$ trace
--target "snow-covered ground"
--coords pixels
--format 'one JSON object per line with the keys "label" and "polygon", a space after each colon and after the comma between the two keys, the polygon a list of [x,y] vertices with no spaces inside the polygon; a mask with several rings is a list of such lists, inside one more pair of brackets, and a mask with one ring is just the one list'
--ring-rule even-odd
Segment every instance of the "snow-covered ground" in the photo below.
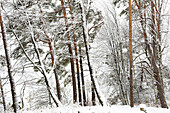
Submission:
{"label": "snow-covered ground", "polygon": [[170,113],[170,109],[156,108],[151,107],[147,107],[144,105],[137,106],[132,108],[129,106],[121,106],[117,105],[109,107],[107,106],[103,107],[99,106],[91,107],[82,107],[78,106],[74,105],[76,106],[70,106],[55,108],[50,108],[42,109],[31,111],[20,111],[17,113]]}

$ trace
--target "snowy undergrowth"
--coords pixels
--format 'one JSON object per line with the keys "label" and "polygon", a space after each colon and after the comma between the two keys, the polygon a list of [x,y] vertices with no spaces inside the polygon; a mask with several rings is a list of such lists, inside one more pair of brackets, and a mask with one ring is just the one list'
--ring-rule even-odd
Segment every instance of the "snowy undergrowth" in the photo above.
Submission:
{"label": "snowy undergrowth", "polygon": [[120,106],[116,105],[114,106],[109,107],[107,106],[103,107],[99,106],[87,107],[71,106],[68,106],[56,108],[50,108],[42,109],[31,111],[20,111],[17,113],[170,113],[170,109],[157,108],[142,106],[137,106],[133,108],[132,108],[128,106]]}

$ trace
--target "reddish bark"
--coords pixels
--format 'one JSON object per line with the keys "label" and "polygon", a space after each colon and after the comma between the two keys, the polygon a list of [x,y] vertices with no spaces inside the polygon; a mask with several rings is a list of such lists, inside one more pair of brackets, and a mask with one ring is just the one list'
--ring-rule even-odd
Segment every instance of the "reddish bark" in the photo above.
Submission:
{"label": "reddish bark", "polygon": [[[154,48],[152,49],[151,48],[150,46],[147,38],[146,27],[143,26],[146,26],[142,21],[143,17],[142,16],[142,12],[141,14],[140,8],[136,0],[135,1],[135,2],[140,12],[140,17],[141,21],[140,22],[142,27],[143,33],[144,38],[146,47],[147,50],[145,51],[148,51],[150,57],[147,57],[153,67],[154,79],[155,77],[157,89],[158,93],[158,95],[161,105],[162,108],[168,108],[165,97],[164,92],[164,90],[162,84],[163,84],[159,72],[160,74],[159,69],[156,63],[158,62],[155,60],[159,60],[157,58],[157,54],[152,54],[152,51],[153,49],[155,52]],[[153,6],[158,14],[159,12],[159,17],[158,24],[160,24],[160,13],[157,8],[153,1],[151,0],[152,10],[151,8],[152,12],[152,21],[156,20],[154,18],[154,11]],[[159,35],[158,37],[160,38],[160,33],[158,30],[158,35]],[[145,23],[146,25],[146,16],[145,18]],[[144,17],[146,15],[145,13]],[[161,29],[159,28],[158,28],[159,30]],[[160,27],[159,25],[158,27]],[[152,29],[153,31],[153,28]]]}
{"label": "reddish bark", "polygon": [[133,90],[133,79],[132,70],[133,66],[132,59],[133,61],[132,56],[132,26],[131,11],[131,0],[129,0],[129,56],[130,70],[130,106],[133,107],[134,107],[134,103]]}
{"label": "reddish bark", "polygon": [[[73,28],[73,33],[74,43],[75,51],[76,61],[77,75],[78,91],[79,103],[81,106],[82,104],[81,91],[80,80],[79,67],[78,55],[77,50],[77,44],[75,32],[75,29]],[[72,26],[73,26],[74,18],[72,13],[72,9],[71,4],[70,5],[71,0],[68,0],[70,11],[71,16],[72,20]]]}
{"label": "reddish bark", "polygon": [[73,91],[73,103],[76,103],[77,101],[77,96],[76,81],[75,76],[74,63],[73,54],[71,45],[70,40],[70,38],[68,30],[67,20],[66,13],[65,9],[64,2],[63,0],[60,0],[61,3],[64,16],[66,29],[67,34],[67,38],[68,42],[67,44],[69,49],[70,59],[71,67],[72,77]]}
{"label": "reddish bark", "polygon": [[[54,69],[53,70],[56,82],[57,94],[59,100],[61,101],[61,94],[59,81],[56,69],[55,65],[54,58],[53,50],[50,38],[47,34],[44,28],[44,26],[42,29],[48,41],[43,41],[44,43],[48,43],[51,57],[52,65],[53,67],[54,65]],[[39,3],[38,0],[37,0],[38,6],[40,10],[41,15],[43,12]],[[43,25],[44,23],[40,17],[41,24]]]}

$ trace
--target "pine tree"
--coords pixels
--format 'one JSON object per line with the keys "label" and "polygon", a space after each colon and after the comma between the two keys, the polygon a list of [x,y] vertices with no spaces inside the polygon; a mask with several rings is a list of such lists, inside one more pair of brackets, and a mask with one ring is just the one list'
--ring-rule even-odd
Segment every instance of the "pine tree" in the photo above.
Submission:
{"label": "pine tree", "polygon": [[129,0],[129,56],[130,70],[130,106],[133,107],[134,107],[134,103],[133,90],[133,75],[131,74],[133,74],[132,70],[133,66],[132,51],[132,26],[131,11],[131,0]]}
{"label": "pine tree", "polygon": [[17,104],[16,95],[15,84],[11,69],[12,67],[11,66],[10,59],[7,46],[6,38],[5,31],[4,27],[1,13],[1,8],[0,11],[0,19],[1,31],[3,43],[5,52],[6,62],[7,62],[8,74],[10,83],[12,96],[13,104],[13,108],[15,113],[17,113]]}
{"label": "pine tree", "polygon": [[6,104],[4,92],[2,84],[1,77],[0,78],[0,86],[2,98],[2,101],[4,109],[4,113],[6,113],[7,108],[6,110]]}
{"label": "pine tree", "polygon": [[[74,62],[72,48],[71,43],[69,42],[68,42],[67,46],[68,45],[70,57],[71,68],[72,76],[73,91],[73,103],[76,103],[77,101],[77,95],[76,82],[75,75]],[[68,31],[68,26],[67,19],[66,10],[64,5],[65,5],[63,0],[60,0],[61,2],[63,13],[65,21],[66,31],[67,33]],[[70,41],[70,37],[68,32],[67,35],[67,37],[68,41],[69,41]]]}

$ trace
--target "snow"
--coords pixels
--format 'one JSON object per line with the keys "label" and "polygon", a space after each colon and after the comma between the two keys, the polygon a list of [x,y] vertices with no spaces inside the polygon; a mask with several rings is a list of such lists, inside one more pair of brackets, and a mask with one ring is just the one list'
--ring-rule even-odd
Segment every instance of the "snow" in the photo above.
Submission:
{"label": "snow", "polygon": [[[103,106],[105,107],[99,106],[94,106],[82,107],[78,105],[74,105],[64,106],[59,102],[56,96],[55,97],[59,104],[60,103],[60,107],[56,108],[49,108],[51,107],[32,110],[26,110],[30,108],[26,105],[28,104],[32,104],[31,102],[29,103],[29,99],[27,99],[30,93],[34,93],[33,88],[29,87],[30,82],[26,87],[26,92],[24,96],[25,100],[24,99],[26,108],[23,110],[18,111],[18,113],[144,113],[145,111],[148,113],[170,113],[170,109],[165,109],[153,107],[148,107],[144,104],[142,104],[133,108],[126,106],[117,105],[111,106]],[[101,41],[100,43],[97,39],[96,44],[94,43],[91,45],[92,49],[91,48],[90,54],[94,54],[95,55],[91,57],[92,62],[94,62],[93,66],[94,72],[94,76],[102,75],[102,71],[100,70],[105,70],[102,68],[108,68],[106,71],[110,69],[104,63],[103,59],[105,58],[107,54],[104,54],[109,51],[107,47],[107,45],[104,40],[99,40]],[[111,4],[110,6],[110,0],[94,0],[95,4],[97,4],[96,7],[101,9],[104,15],[105,19],[107,14],[104,13],[106,13],[105,8],[108,8],[105,6],[108,6],[111,10],[112,6]],[[164,42],[166,47],[164,52],[165,54],[163,58],[164,63],[170,67],[170,51],[169,47],[170,38],[168,38],[166,38]],[[106,97],[108,96],[108,92],[104,90],[106,87],[98,85],[99,84],[96,80],[97,85],[97,89],[99,90],[100,95],[106,104]],[[71,97],[70,92],[72,94],[71,86],[68,85],[65,92],[67,96],[66,98],[69,97],[65,103],[69,103]],[[35,78],[41,77],[40,74],[35,75],[35,74],[31,72],[34,70],[29,69],[30,73],[26,72],[28,79]],[[61,86],[62,84],[64,88],[64,80],[70,76],[68,73],[67,75],[60,80]],[[11,102],[11,97],[9,97],[9,93],[6,93],[6,99],[8,103]],[[94,48],[99,49],[96,51],[100,52],[101,56],[97,56],[94,52]],[[7,84],[4,88],[5,92],[9,92],[9,84]],[[16,86],[17,93],[19,96],[19,92],[21,88],[19,84],[18,86]],[[4,78],[5,78],[6,74],[4,71],[2,71],[0,76]],[[2,44],[1,45],[2,41],[0,43],[1,54],[4,55]],[[87,94],[90,90],[91,86],[88,85],[86,86]],[[122,52],[127,54],[128,50],[129,49],[123,48]],[[52,12],[54,10],[50,9],[44,9],[44,11],[48,12]],[[167,9],[166,13],[164,14],[169,15],[170,13],[170,9]],[[51,73],[49,74],[46,73],[47,77],[51,78]],[[51,86],[56,83],[50,81],[50,86]],[[90,84],[89,80],[85,80],[86,84]],[[115,9],[118,14],[119,14],[121,10]],[[3,113],[3,109],[0,108],[0,113]],[[52,22],[53,26],[58,25],[57,23],[53,23]],[[86,24],[86,35],[87,33],[88,27]],[[51,88],[50,90],[54,96],[55,95]],[[52,0],[52,4],[56,2],[56,0]],[[168,100],[168,104],[170,107],[170,100],[166,99]],[[170,26],[166,25],[168,26],[167,31],[169,31]],[[107,88],[110,91],[111,91],[109,85]],[[168,32],[166,35],[168,37],[170,33]],[[100,51],[99,46],[100,45],[102,49]],[[61,51],[62,54],[62,50],[60,49],[61,50],[57,50],[57,52]],[[146,58],[141,55],[140,58]],[[72,72],[68,69],[65,69],[69,72]],[[84,76],[88,75],[86,71]],[[31,33],[32,33],[33,29],[30,29]],[[40,32],[38,28],[36,32]],[[56,45],[61,42],[59,40]],[[170,6],[170,0],[169,1],[167,0]],[[73,28],[70,27],[68,31]],[[124,17],[121,17],[123,20],[124,21]],[[87,76],[85,79],[89,79]],[[41,66],[44,68],[44,65]],[[22,80],[25,81],[29,81],[27,80]],[[167,24],[167,22],[163,23]],[[65,32],[64,36],[67,32]],[[25,75],[24,77],[21,79],[24,79]],[[15,77],[15,79],[19,79],[17,78]],[[6,113],[10,113],[12,112],[8,112]],[[54,57],[58,58],[57,56]],[[65,42],[68,43],[68,42],[69,41]],[[42,55],[41,58],[43,58]],[[121,18],[120,21],[121,23]],[[107,37],[102,37],[105,38]],[[3,70],[2,68],[0,69]],[[168,98],[168,93],[167,96]]]}
{"label": "snow", "polygon": [[140,104],[140,108],[146,108],[146,105],[144,104]]}
{"label": "snow", "polygon": [[140,109],[140,108],[144,108],[145,111],[146,109],[146,113],[170,113],[170,109],[156,108],[150,107],[146,107],[146,105],[142,104],[138,106],[136,106],[132,108],[129,106],[125,106],[117,105],[109,107],[110,106],[103,106],[105,107],[99,106],[85,107],[81,107],[78,105],[66,106],[57,108],[53,108],[49,109],[51,108],[42,109],[31,111],[20,111],[17,113],[143,113],[145,112]]}

